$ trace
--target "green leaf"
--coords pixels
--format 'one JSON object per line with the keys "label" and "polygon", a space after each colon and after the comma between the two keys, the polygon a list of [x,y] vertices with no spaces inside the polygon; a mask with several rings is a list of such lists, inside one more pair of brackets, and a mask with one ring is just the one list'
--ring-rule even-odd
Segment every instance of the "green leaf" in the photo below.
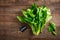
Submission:
{"label": "green leaf", "polygon": [[56,35],[56,27],[54,23],[52,22],[50,22],[48,30],[50,32],[54,35]]}
{"label": "green leaf", "polygon": [[36,14],[37,12],[37,6],[35,2],[31,7],[32,11],[33,9],[33,14]]}
{"label": "green leaf", "polygon": [[21,22],[25,22],[24,18],[20,16],[17,16],[17,19]]}
{"label": "green leaf", "polygon": [[33,14],[33,10],[29,9],[27,9],[28,16],[29,15],[33,18],[36,16]]}
{"label": "green leaf", "polygon": [[48,32],[52,32],[53,30],[49,25]]}
{"label": "green leaf", "polygon": [[56,29],[56,27],[54,23],[52,22],[51,21],[49,26],[53,29],[54,32]]}
{"label": "green leaf", "polygon": [[35,2],[31,7],[32,10],[33,8],[33,10],[37,8],[37,6]]}
{"label": "green leaf", "polygon": [[27,17],[29,18],[24,18],[24,19],[27,23],[31,23],[32,19],[33,18],[31,18]]}
{"label": "green leaf", "polygon": [[23,10],[22,11],[23,15],[26,17],[28,17],[27,12]]}
{"label": "green leaf", "polygon": [[52,35],[56,36],[57,35],[55,31],[54,32],[53,30]]}
{"label": "green leaf", "polygon": [[52,16],[48,15],[47,14],[46,23],[50,21],[52,18]]}

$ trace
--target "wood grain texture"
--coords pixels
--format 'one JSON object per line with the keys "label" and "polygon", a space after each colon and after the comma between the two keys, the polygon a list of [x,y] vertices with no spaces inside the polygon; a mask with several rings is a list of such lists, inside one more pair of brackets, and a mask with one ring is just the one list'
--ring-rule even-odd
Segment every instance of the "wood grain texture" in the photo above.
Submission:
{"label": "wood grain texture", "polygon": [[56,3],[60,2],[60,0],[45,0],[45,1],[43,0],[0,0],[0,6],[11,6],[18,5],[23,6],[27,6],[31,5],[35,2],[38,4],[36,5],[40,5],[45,4],[44,2],[46,1],[46,6],[47,5],[54,3]]}
{"label": "wood grain texture", "polygon": [[[24,23],[24,24],[18,21],[16,17],[18,15],[23,16],[21,10],[26,10],[24,9],[30,8],[33,3],[36,2],[38,6],[44,5],[44,0],[0,0],[0,40],[60,40],[60,0],[45,0],[46,2],[46,6],[50,8],[51,9],[51,13],[53,17],[52,20],[56,25],[57,27],[57,36],[55,37],[50,33],[47,31],[48,26],[46,25],[45,29],[43,31],[40,35],[36,36],[33,35],[31,30],[29,26],[28,25]],[[22,25],[27,25],[27,29],[28,28],[25,32],[20,32],[19,29]]]}

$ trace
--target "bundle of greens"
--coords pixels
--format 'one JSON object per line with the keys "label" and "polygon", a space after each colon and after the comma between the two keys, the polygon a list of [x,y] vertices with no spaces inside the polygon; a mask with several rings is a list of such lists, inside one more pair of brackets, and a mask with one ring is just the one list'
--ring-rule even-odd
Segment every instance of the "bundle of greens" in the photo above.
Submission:
{"label": "bundle of greens", "polygon": [[[37,5],[35,3],[31,6],[32,7],[26,10],[22,10],[22,12],[24,16],[25,17],[19,16],[17,16],[18,20],[23,23],[28,23],[28,24],[31,28],[34,35],[39,35],[39,33],[41,33],[45,26],[47,22],[51,20],[52,16],[51,17],[50,9],[45,6],[37,7]],[[48,27],[48,29],[49,29],[49,28]]]}
{"label": "bundle of greens", "polygon": [[54,23],[52,22],[49,23],[48,32],[51,32],[55,37],[56,35],[56,27]]}

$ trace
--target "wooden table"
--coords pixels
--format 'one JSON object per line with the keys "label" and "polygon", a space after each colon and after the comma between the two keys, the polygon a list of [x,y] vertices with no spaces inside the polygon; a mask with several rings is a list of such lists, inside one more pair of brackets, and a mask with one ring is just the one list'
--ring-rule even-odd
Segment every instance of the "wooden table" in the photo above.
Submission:
{"label": "wooden table", "polygon": [[[52,20],[56,24],[57,27],[57,36],[55,37],[53,35],[47,31],[47,28],[48,26],[46,26],[46,28],[43,30],[43,32],[40,34],[41,35],[35,36],[32,34],[31,30],[28,25],[28,29],[25,32],[22,33],[22,32],[19,31],[19,29],[22,25],[25,25],[25,24],[23,24],[18,21],[16,17],[17,15],[24,16],[22,15],[21,10],[29,8],[33,3],[36,2],[38,6],[40,6],[44,4],[44,1],[42,0],[42,1],[41,0],[0,0],[0,40],[60,40],[60,0],[45,0],[46,1],[46,5],[48,7],[51,9],[51,13],[53,17]],[[26,25],[27,25],[27,24]]]}

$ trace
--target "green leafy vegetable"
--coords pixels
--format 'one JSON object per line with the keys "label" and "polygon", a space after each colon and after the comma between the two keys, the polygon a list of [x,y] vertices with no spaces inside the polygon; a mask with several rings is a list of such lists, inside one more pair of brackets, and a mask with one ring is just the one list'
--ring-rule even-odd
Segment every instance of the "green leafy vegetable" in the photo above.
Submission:
{"label": "green leafy vegetable", "polygon": [[56,27],[54,23],[52,22],[50,22],[48,30],[50,32],[55,36],[56,36]]}
{"label": "green leafy vegetable", "polygon": [[23,17],[19,16],[17,16],[18,20],[21,22],[25,22]]}
{"label": "green leafy vegetable", "polygon": [[[39,33],[41,33],[45,26],[47,22],[51,20],[52,16],[51,17],[50,9],[49,8],[45,6],[37,7],[37,5],[35,3],[31,6],[32,7],[26,10],[22,10],[22,12],[24,16],[25,17],[17,16],[17,17],[19,21],[24,23],[28,23],[28,24],[31,28],[34,35],[39,35]],[[52,33],[54,33],[53,31]],[[54,28],[54,30],[55,30],[55,29]]]}

